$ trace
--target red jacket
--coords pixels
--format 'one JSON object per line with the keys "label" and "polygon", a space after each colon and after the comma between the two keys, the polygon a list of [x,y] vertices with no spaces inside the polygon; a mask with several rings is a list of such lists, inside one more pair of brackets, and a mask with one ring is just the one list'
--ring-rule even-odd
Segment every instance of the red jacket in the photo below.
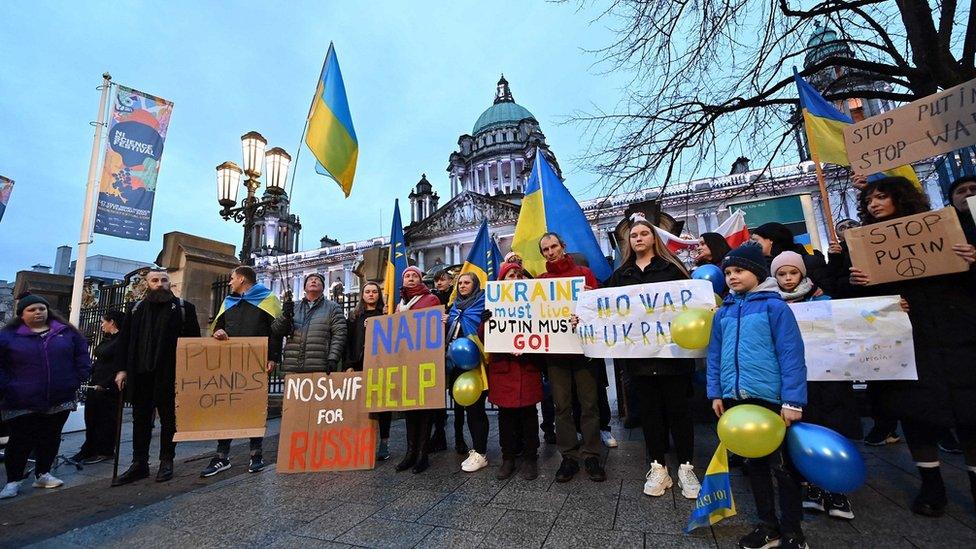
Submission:
{"label": "red jacket", "polygon": [[489,387],[488,400],[501,408],[513,408],[533,406],[541,401],[543,397],[543,391],[541,369],[537,364],[535,355],[525,354],[518,356],[505,353],[491,353],[487,372]]}
{"label": "red jacket", "polygon": [[585,285],[587,289],[595,289],[599,288],[599,284],[591,270],[587,267],[577,265],[568,253],[558,260],[553,262],[546,261],[546,272],[539,274],[537,278],[548,278],[577,277],[581,276],[585,277]]}

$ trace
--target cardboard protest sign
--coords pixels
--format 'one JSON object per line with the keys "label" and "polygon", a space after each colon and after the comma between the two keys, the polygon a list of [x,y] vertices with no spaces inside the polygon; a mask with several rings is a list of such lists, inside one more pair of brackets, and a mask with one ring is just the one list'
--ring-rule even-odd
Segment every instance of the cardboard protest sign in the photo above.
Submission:
{"label": "cardboard protest sign", "polygon": [[485,289],[485,309],[491,311],[492,316],[485,324],[485,352],[504,352],[578,354],[582,352],[579,341],[572,329],[570,318],[575,311],[577,301],[585,286],[585,279],[581,277],[527,280],[489,281]]}
{"label": "cardboard protest sign", "polygon": [[903,106],[845,127],[844,134],[848,158],[855,174],[869,175],[976,144],[976,80],[972,80],[941,92],[927,96]]}
{"label": "cardboard protest sign", "polygon": [[969,267],[965,260],[953,252],[951,245],[966,243],[955,208],[950,207],[881,222],[867,226],[848,229],[844,235],[849,247],[852,264],[869,275],[870,285],[966,271]]}
{"label": "cardboard protest sign", "polygon": [[175,392],[176,424],[177,430],[173,441],[228,439],[264,436],[267,412],[268,391],[267,386],[268,377],[266,371],[268,337],[236,337],[223,341],[207,338],[180,338],[177,343]]}
{"label": "cardboard protest sign", "polygon": [[799,326],[804,344],[808,381],[849,381],[917,380],[911,321],[899,306],[900,296],[877,297],[797,303],[790,305]]}
{"label": "cardboard protest sign", "polygon": [[444,307],[435,307],[368,318],[364,353],[365,407],[370,412],[404,410],[437,409],[446,408],[446,387],[444,333]]}
{"label": "cardboard protest sign", "polygon": [[685,349],[672,342],[670,332],[671,321],[682,312],[690,308],[709,309],[715,307],[715,294],[710,282],[702,280],[682,280],[660,283],[644,284],[584,291],[581,295],[575,311],[579,319],[577,335],[586,356],[597,358],[644,358],[649,357],[672,358],[693,358],[706,356],[706,349],[694,350]]}
{"label": "cardboard protest sign", "polygon": [[378,430],[376,421],[370,419],[364,404],[364,376],[362,372],[287,374],[284,381],[285,388],[277,460],[277,471],[288,473],[372,469],[375,465],[375,455]]}

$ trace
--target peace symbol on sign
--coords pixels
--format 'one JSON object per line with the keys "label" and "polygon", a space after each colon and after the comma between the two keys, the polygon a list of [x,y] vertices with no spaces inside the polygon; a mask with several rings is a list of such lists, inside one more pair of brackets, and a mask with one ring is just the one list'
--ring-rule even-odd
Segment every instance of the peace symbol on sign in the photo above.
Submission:
{"label": "peace symbol on sign", "polygon": [[898,275],[905,277],[917,277],[922,275],[927,270],[924,262],[917,258],[907,258],[896,264],[896,271]]}

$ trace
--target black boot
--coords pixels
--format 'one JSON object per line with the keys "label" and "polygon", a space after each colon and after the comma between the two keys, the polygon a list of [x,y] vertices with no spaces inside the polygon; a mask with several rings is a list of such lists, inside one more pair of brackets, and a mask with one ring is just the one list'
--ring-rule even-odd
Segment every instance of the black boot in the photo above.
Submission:
{"label": "black boot", "polygon": [[429,452],[432,453],[447,450],[446,441],[446,436],[444,426],[440,424],[434,425],[433,433],[428,443]]}
{"label": "black boot", "polygon": [[395,466],[396,472],[401,472],[411,468],[415,464],[417,457],[417,447],[415,444],[416,431],[414,418],[410,417],[410,411],[405,419],[407,435],[407,449],[402,461]]}
{"label": "black boot", "polygon": [[462,431],[459,430],[455,432],[455,449],[457,454],[467,456],[469,452],[469,448],[466,444]]}
{"label": "black boot", "polygon": [[920,493],[915,499],[911,507],[912,511],[917,514],[930,517],[939,517],[944,514],[947,503],[945,488],[941,474],[940,467],[918,467],[922,482]]}
{"label": "black boot", "polygon": [[171,480],[174,474],[174,464],[173,460],[161,460],[155,479],[156,482],[165,482]]}
{"label": "black boot", "polygon": [[149,474],[149,470],[148,463],[144,461],[134,461],[127,470],[120,475],[112,482],[112,486],[120,486],[131,483],[137,480],[148,478]]}
{"label": "black boot", "polygon": [[428,445],[430,426],[430,413],[426,411],[421,411],[417,420],[417,433],[415,443],[417,450],[417,459],[412,470],[415,474],[423,472],[429,467],[428,452]]}
{"label": "black boot", "polygon": [[511,477],[514,473],[516,468],[515,461],[513,458],[503,458],[503,462],[496,475],[496,480],[505,480]]}

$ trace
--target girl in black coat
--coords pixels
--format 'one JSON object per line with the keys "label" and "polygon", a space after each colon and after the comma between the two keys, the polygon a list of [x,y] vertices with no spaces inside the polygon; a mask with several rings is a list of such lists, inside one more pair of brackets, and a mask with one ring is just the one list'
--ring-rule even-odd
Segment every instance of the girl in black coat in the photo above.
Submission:
{"label": "girl in black coat", "polygon": [[[347,321],[347,342],[345,346],[345,365],[347,370],[362,371],[366,333],[366,323],[369,318],[382,315],[384,310],[382,291],[378,283],[374,282],[367,282],[362,286],[359,303]],[[392,418],[392,412],[380,412],[373,414],[379,423],[380,439],[376,457],[377,461],[384,461],[390,458],[389,441]]]}
{"label": "girl in black coat", "polygon": [[117,363],[119,343],[117,336],[124,319],[124,313],[112,309],[103,315],[101,321],[102,339],[93,351],[94,361],[90,384],[92,388],[87,391],[84,412],[86,438],[78,453],[73,456],[71,460],[89,465],[114,458],[115,452],[115,440],[117,429],[117,411],[119,392],[114,380],[116,373],[120,368]]}

